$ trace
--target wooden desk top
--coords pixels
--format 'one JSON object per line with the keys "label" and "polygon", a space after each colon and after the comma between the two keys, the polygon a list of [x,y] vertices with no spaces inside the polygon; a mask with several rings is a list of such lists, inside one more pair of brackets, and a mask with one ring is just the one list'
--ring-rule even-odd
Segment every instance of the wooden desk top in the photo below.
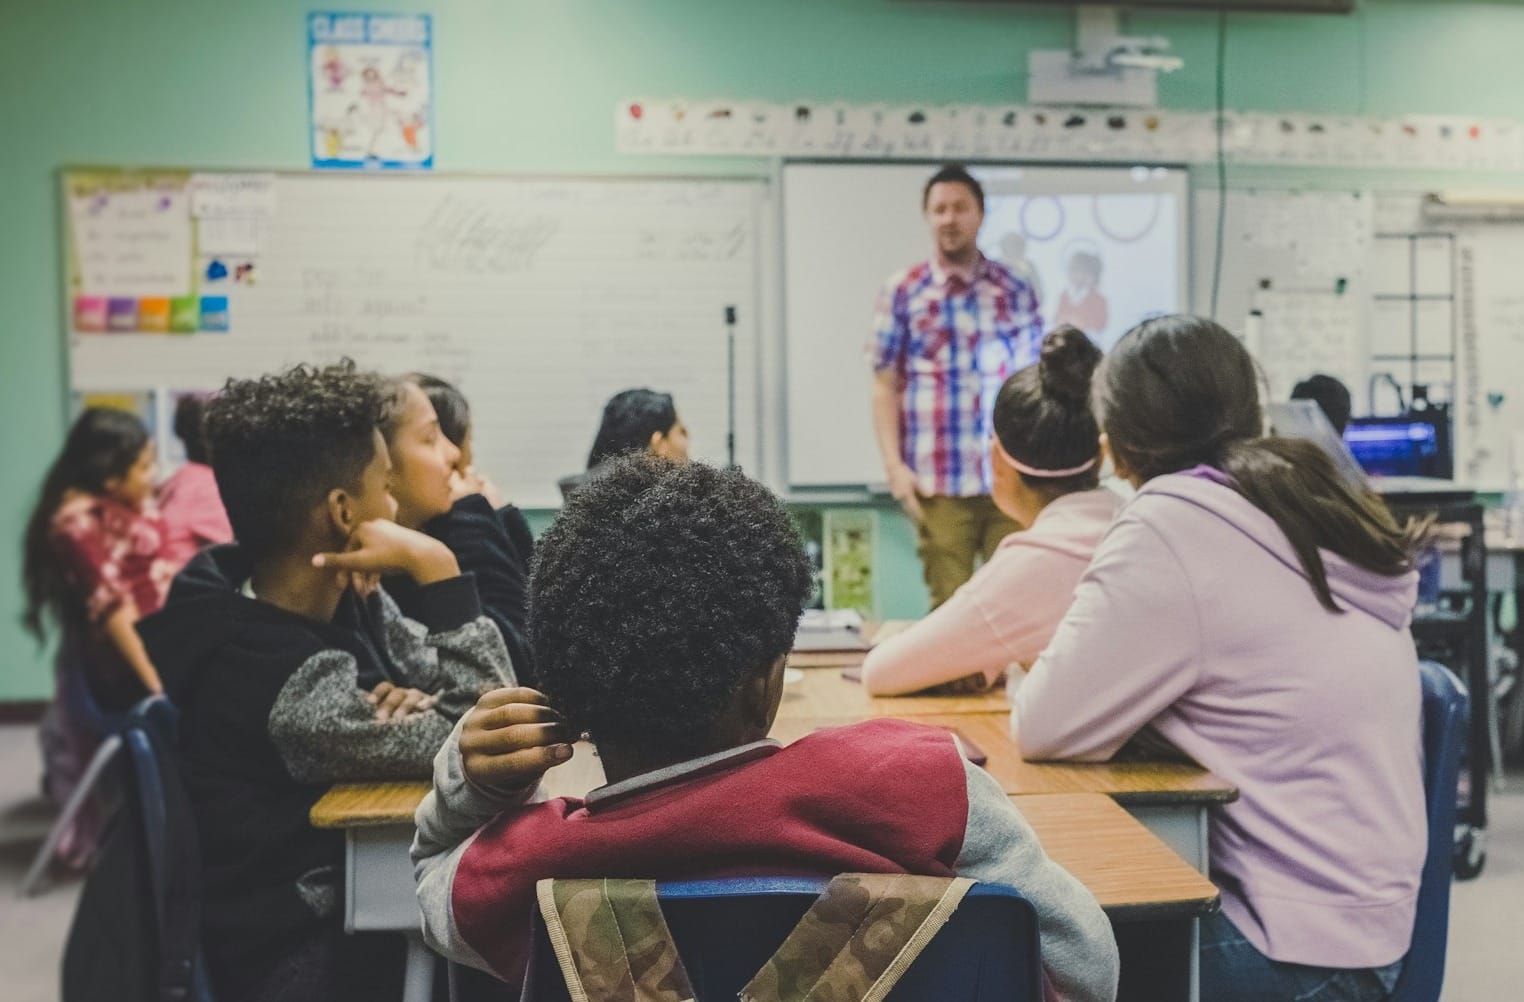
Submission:
{"label": "wooden desk top", "polygon": [[799,681],[786,685],[779,711],[778,721],[805,718],[844,718],[854,720],[875,717],[917,717],[927,714],[1008,713],[1005,689],[999,688],[968,696],[917,696],[873,697],[868,694],[861,683],[843,678],[841,670],[823,669],[804,672]]}
{"label": "wooden desk top", "polygon": [[[819,651],[795,651],[790,653],[788,663],[790,667],[805,669],[830,668],[856,668],[862,665],[868,653],[866,649],[857,650]],[[877,623],[869,622],[864,624],[864,632],[869,647],[905,630],[914,624],[916,620],[889,620]]]}
{"label": "wooden desk top", "polygon": [[[1198,766],[1179,763],[1124,762],[1120,763],[1029,763],[1022,760],[1007,732],[1007,714],[956,712],[909,717],[921,723],[956,729],[988,756],[984,767],[1011,796],[1087,794],[1105,794],[1123,805],[1227,803],[1237,798],[1236,789]],[[316,828],[337,828],[408,823],[430,785],[420,782],[334,785],[313,807],[309,817]],[[604,783],[602,765],[589,744],[580,742],[571,761],[548,772],[544,780],[550,796],[580,796]],[[770,736],[786,744],[820,728],[851,724],[862,717],[830,718],[784,717],[781,713]]]}
{"label": "wooden desk top", "polygon": [[[1015,797],[1013,802],[1032,826],[1049,855],[1084,884],[1113,919],[1121,921],[1169,918],[1205,913],[1213,908],[1218,892],[1212,884],[1109,798],[1098,794],[1081,793]],[[430,788],[426,783],[337,784],[311,809],[311,822],[318,828],[353,828],[392,825],[411,825],[416,808]],[[549,777],[568,768],[564,766],[549,773]]]}
{"label": "wooden desk top", "polygon": [[431,784],[423,782],[382,782],[378,783],[343,783],[334,785],[314,804],[309,813],[309,820],[314,827],[321,829],[374,827],[412,823],[415,810],[431,788]]}
{"label": "wooden desk top", "polygon": [[[1125,805],[1202,804],[1228,803],[1237,798],[1237,789],[1195,764],[1154,762],[1068,763],[1030,763],[1023,760],[1008,732],[1008,714],[965,713],[916,714],[908,718],[920,723],[956,729],[988,756],[984,767],[1009,795],[1102,793]],[[858,718],[816,719],[780,716],[771,735],[786,744],[818,728],[851,724]]]}
{"label": "wooden desk top", "polygon": [[1218,889],[1109,797],[1093,793],[1013,796],[1012,802],[1034,828],[1048,855],[1075,876],[1094,896],[1114,921],[1154,920],[1203,914],[1216,910]]}

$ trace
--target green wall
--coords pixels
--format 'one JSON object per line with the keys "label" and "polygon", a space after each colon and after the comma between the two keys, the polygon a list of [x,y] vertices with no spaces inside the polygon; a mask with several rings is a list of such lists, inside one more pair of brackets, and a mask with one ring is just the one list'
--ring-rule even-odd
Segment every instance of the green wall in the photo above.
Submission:
{"label": "green wall", "polygon": [[[0,576],[0,700],[39,698],[49,690],[45,660],[19,628],[18,541],[35,486],[63,435],[65,406],[54,172],[62,165],[95,164],[297,169],[307,164],[304,14],[326,6],[317,0],[98,0],[0,1],[0,306],[0,426],[5,429],[0,495],[0,535],[7,564]],[[1071,40],[1070,14],[1060,7],[890,0],[371,0],[352,9],[423,11],[435,15],[437,165],[440,170],[594,172],[758,172],[758,162],[620,158],[611,151],[614,101],[633,95],[925,101],[1021,101],[1027,49],[1063,47]],[[1352,18],[1235,14],[1228,19],[1226,100],[1233,108],[1361,113],[1461,113],[1524,118],[1524,8],[1516,4],[1373,0]],[[1161,81],[1160,102],[1171,107],[1210,108],[1213,102],[1217,14],[1156,11],[1130,18],[1133,33],[1167,35],[1187,68]],[[925,608],[910,530],[889,508],[880,507],[878,585],[883,615],[912,616]],[[1239,172],[1237,182],[1287,177],[1286,172]],[[1311,180],[1335,183],[1340,175],[1324,172]]]}

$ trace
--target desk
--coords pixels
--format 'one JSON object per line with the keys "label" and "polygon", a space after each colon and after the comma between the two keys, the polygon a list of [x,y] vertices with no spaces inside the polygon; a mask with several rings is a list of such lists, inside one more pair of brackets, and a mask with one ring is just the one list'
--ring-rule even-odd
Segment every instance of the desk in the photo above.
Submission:
{"label": "desk", "polygon": [[[1030,763],[1022,759],[1008,731],[1008,714],[957,712],[910,716],[915,722],[957,730],[988,756],[984,767],[1009,795],[1101,793],[1110,797],[1201,873],[1207,872],[1210,807],[1235,801],[1236,788],[1194,764],[1153,762],[1066,763]],[[786,744],[820,728],[851,724],[859,717],[830,718],[784,717],[781,713],[771,735]]]}
{"label": "desk", "polygon": [[[1195,998],[1196,919],[1216,907],[1217,888],[1107,798],[1093,792],[1013,797],[1049,854],[1092,892],[1113,922],[1126,957],[1148,967],[1147,976],[1123,977],[1137,986],[1123,995],[1138,998]],[[418,936],[419,922],[409,850],[413,834],[412,814],[430,787],[422,782],[336,785],[311,810],[312,823],[319,828],[343,828],[346,837],[345,930],[409,932],[406,1002],[428,1000],[433,958]],[[594,775],[597,759],[581,747],[572,762],[549,772],[546,784],[559,796]],[[1176,988],[1161,992],[1161,977]]]}
{"label": "desk", "polygon": [[913,626],[916,620],[888,620],[880,623],[866,622],[862,631],[867,644],[865,648],[849,650],[797,650],[790,653],[788,661],[789,666],[804,669],[829,668],[861,668],[870,647]]}
{"label": "desk", "polygon": [[785,686],[778,716],[778,720],[824,718],[858,720],[876,717],[895,717],[916,718],[927,714],[1006,713],[1009,709],[1004,688],[996,688],[970,695],[915,695],[884,697],[871,697],[860,682],[844,678],[840,670],[823,668],[803,672],[803,678]]}

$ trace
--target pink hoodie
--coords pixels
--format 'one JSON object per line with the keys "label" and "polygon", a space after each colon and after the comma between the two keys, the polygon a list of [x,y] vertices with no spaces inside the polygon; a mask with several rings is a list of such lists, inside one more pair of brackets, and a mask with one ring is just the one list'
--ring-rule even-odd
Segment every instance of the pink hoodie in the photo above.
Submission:
{"label": "pink hoodie", "polygon": [[233,532],[223,505],[212,468],[204,464],[188,461],[160,487],[158,497],[160,514],[166,528],[163,556],[177,570],[182,567],[204,546],[233,541]]}
{"label": "pink hoodie", "polygon": [[1015,662],[1028,666],[1047,645],[1071,601],[1075,587],[1121,504],[1121,499],[1109,489],[1099,488],[1065,495],[1046,505],[1028,530],[1006,536],[988,562],[944,604],[910,628],[875,647],[865,660],[862,683],[875,695],[897,695],[981,673],[992,684]]}
{"label": "pink hoodie", "polygon": [[1239,787],[1240,799],[1215,813],[1210,838],[1213,877],[1222,890],[1224,913],[1264,955],[1279,961],[1335,968],[1381,967],[1406,955],[1426,841],[1417,660],[1408,624],[1416,592],[1416,573],[1387,577],[1363,570],[1325,551],[1322,555],[1340,615],[1320,606],[1286,537],[1269,517],[1229,487],[1198,476],[1176,474],[1153,479],[1125,508],[1099,548],[1055,637],[1014,697],[1013,731],[1027,759],[1106,760],[1148,723],[1198,763]]}

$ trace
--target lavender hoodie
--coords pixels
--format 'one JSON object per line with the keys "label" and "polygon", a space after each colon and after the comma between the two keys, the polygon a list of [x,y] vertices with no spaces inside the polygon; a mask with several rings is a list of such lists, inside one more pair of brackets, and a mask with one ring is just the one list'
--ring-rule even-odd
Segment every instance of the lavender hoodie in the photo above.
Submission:
{"label": "lavender hoodie", "polygon": [[1229,487],[1199,475],[1177,474],[1151,480],[1127,506],[1101,544],[1056,635],[1014,697],[1013,731],[1026,759],[1106,760],[1147,723],[1200,764],[1239,787],[1239,800],[1216,811],[1209,836],[1213,878],[1221,887],[1224,913],[1263,954],[1280,961],[1334,968],[1373,968],[1401,959],[1409,946],[1426,840],[1417,660],[1408,625],[1416,591],[1416,573],[1387,577],[1365,571],[1325,551],[1322,556],[1340,615],[1321,607],[1286,537],[1271,519]]}

